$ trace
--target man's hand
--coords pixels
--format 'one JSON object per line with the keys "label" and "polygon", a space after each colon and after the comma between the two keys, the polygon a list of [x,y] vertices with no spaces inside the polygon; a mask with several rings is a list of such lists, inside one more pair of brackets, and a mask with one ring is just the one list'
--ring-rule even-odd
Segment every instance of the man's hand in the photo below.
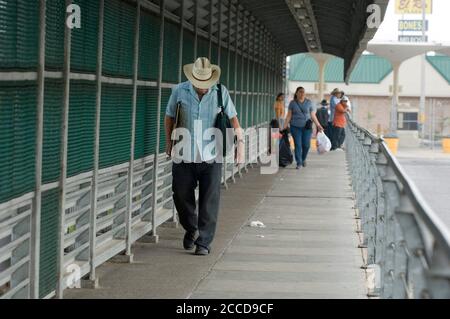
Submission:
{"label": "man's hand", "polygon": [[242,140],[238,140],[236,148],[235,157],[235,162],[237,166],[241,164],[245,164],[245,144],[243,140],[241,139]]}
{"label": "man's hand", "polygon": [[169,158],[173,155],[171,155],[172,151],[172,141],[170,140],[166,142],[166,154]]}
{"label": "man's hand", "polygon": [[324,132],[324,128],[320,125],[318,125],[317,128],[319,132],[323,133]]}

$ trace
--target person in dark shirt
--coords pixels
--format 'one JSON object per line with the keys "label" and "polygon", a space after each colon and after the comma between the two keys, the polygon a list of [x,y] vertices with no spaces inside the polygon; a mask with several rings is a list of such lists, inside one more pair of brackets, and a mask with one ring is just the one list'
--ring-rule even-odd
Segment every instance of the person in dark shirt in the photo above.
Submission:
{"label": "person in dark shirt", "polygon": [[331,133],[329,129],[328,128],[328,123],[330,114],[329,113],[329,103],[324,98],[320,104],[321,106],[317,111],[316,115],[318,120],[321,125],[321,126],[325,128],[324,132],[331,141]]}

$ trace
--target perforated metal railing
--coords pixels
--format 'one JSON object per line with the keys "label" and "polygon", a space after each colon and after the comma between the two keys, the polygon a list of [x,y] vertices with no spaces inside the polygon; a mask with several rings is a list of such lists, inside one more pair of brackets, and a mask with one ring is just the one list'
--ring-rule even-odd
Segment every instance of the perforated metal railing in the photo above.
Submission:
{"label": "perforated metal railing", "polygon": [[356,196],[358,218],[360,218],[360,231],[364,237],[361,247],[367,249],[367,261],[365,267],[371,270],[373,279],[370,296],[385,298],[450,298],[450,232],[424,200],[414,184],[406,175],[401,166],[388,148],[385,142],[350,120],[346,131],[347,159],[352,179],[353,190]]}
{"label": "perforated metal railing", "polygon": [[[24,0],[0,0],[0,19],[7,22],[0,25],[0,138],[2,149],[0,156],[0,298],[30,298],[61,297],[71,274],[67,267],[77,265],[81,276],[88,275],[92,283],[96,280],[95,268],[113,256],[128,249],[131,244],[163,223],[175,217],[171,201],[171,164],[163,155],[165,146],[164,111],[173,87],[184,78],[180,67],[200,55],[209,56],[212,62],[221,65],[223,72],[221,82],[227,86],[236,105],[243,128],[266,126],[271,114],[272,101],[283,86],[284,54],[267,30],[236,1],[200,0],[193,5],[187,0],[165,0],[157,2],[146,0],[41,0],[32,2]],[[66,8],[71,2],[81,7],[81,29],[65,30]],[[227,186],[247,165],[237,169],[230,156],[224,168],[224,182]],[[259,157],[254,146],[247,149],[247,160]],[[250,26],[260,34],[257,39],[250,31]],[[211,27],[206,21],[206,15],[213,19]],[[255,132],[248,141],[258,140]]]}

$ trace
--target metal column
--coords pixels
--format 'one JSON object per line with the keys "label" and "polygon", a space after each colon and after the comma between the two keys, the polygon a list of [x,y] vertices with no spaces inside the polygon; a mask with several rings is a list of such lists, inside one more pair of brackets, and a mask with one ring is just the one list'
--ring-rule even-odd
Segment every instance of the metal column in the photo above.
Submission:
{"label": "metal column", "polygon": [[133,199],[134,166],[134,160],[136,128],[136,115],[137,93],[138,68],[139,64],[139,48],[140,28],[141,6],[141,1],[137,0],[136,7],[136,13],[137,15],[135,23],[134,53],[133,62],[133,85],[132,108],[132,120],[130,148],[130,159],[128,171],[128,186],[127,209],[126,232],[126,249],[125,254],[128,258],[128,262],[132,262],[131,245],[132,245],[131,236],[132,229],[131,228],[132,221]]}
{"label": "metal column", "polygon": [[218,35],[217,33],[218,48],[217,65],[221,66],[221,54],[222,30],[222,4],[219,0],[218,5],[218,12],[219,16],[218,21]]}
{"label": "metal column", "polygon": [[[59,192],[59,221],[58,232],[59,230],[58,254],[57,258],[58,262],[58,276],[56,292],[56,297],[60,300],[63,296],[63,280],[65,272],[64,263],[64,248],[65,226],[65,206],[66,188],[67,166],[68,129],[69,103],[70,93],[71,41],[71,30],[65,23],[64,26],[65,30],[64,41],[64,56],[63,79],[63,92],[62,111],[61,122],[60,167]],[[66,8],[72,3],[72,0],[66,0]],[[66,12],[66,20],[70,15]]]}
{"label": "metal column", "polygon": [[[228,42],[226,46],[228,51],[227,58],[227,85],[230,86],[230,72],[231,52],[231,25],[232,5],[232,1],[228,0],[228,13],[227,20]],[[236,165],[232,165],[232,179],[234,183],[235,183],[235,181]],[[219,56],[219,62],[221,58],[221,57],[220,53]],[[219,29],[221,34],[221,26]],[[221,18],[220,20],[220,26],[221,24]],[[218,38],[221,40],[221,37]],[[222,10],[218,11],[221,12]],[[235,99],[232,100],[235,101]]]}
{"label": "metal column", "polygon": [[198,50],[197,51],[198,43],[198,1],[200,0],[193,0],[194,2],[194,59],[196,59]]}
{"label": "metal column", "polygon": [[96,232],[97,198],[98,186],[99,164],[100,133],[101,104],[102,96],[102,78],[103,56],[103,43],[104,21],[104,0],[99,0],[98,44],[97,61],[96,74],[96,105],[94,151],[94,162],[91,191],[90,234],[90,255],[89,260],[90,268],[89,279],[94,287],[97,286],[96,282],[97,282],[95,261],[96,257]]}
{"label": "metal column", "polygon": [[[210,1],[209,6],[209,43],[208,54],[208,58],[211,62],[212,58],[212,45],[213,29],[212,31],[213,25],[213,16],[214,0],[208,0]],[[219,4],[220,6],[220,1]]]}
{"label": "metal column", "polygon": [[[184,39],[184,20],[185,4],[186,0],[181,0],[180,17],[180,33],[179,54],[179,65],[178,78],[178,82],[180,83],[182,82],[183,66],[183,61]],[[177,211],[175,205],[176,204],[173,204],[172,211],[173,212],[172,221],[174,227],[178,227],[178,220]]]}
{"label": "metal column", "polygon": [[[239,89],[237,84],[238,78],[238,60],[239,56],[238,54],[239,44],[238,37],[239,33],[240,11],[239,6],[238,4],[235,8],[236,10],[235,19],[235,36],[234,45],[235,53],[234,60],[235,58],[234,69],[234,100],[236,104],[237,102],[237,95],[238,89]],[[241,173],[242,166],[243,165],[239,164],[238,169],[239,176],[242,178],[242,171]],[[242,113],[242,105],[241,101],[242,101],[241,95],[240,94],[240,99],[241,111]],[[241,126],[243,126],[242,118],[242,114],[240,114],[241,118]],[[231,50],[228,55],[231,56]]]}
{"label": "metal column", "polygon": [[158,72],[158,80],[157,85],[158,89],[157,108],[157,127],[156,146],[154,159],[153,176],[153,196],[152,219],[152,230],[151,237],[153,242],[157,243],[159,239],[158,235],[156,233],[156,225],[157,203],[157,192],[158,172],[159,156],[161,129],[161,119],[160,121],[161,113],[162,85],[163,60],[164,50],[164,38],[165,16],[165,0],[161,0],[160,5],[161,26],[160,33],[159,59]]}
{"label": "metal column", "polygon": [[36,123],[35,178],[35,194],[33,206],[32,231],[31,229],[32,236],[30,277],[30,297],[34,299],[39,298],[39,281],[40,259],[40,243],[41,221],[41,207],[42,185],[42,165],[43,143],[43,128],[44,106],[44,93],[45,81],[44,77],[45,69],[45,46],[46,24],[46,0],[40,0],[39,7],[39,51],[37,77],[37,96],[36,119]]}
{"label": "metal column", "polygon": [[185,4],[186,0],[181,0],[180,19],[180,35],[179,54],[179,65],[178,78],[178,82],[181,83],[182,81],[183,58],[183,54],[184,46],[183,48],[184,40],[184,18]]}

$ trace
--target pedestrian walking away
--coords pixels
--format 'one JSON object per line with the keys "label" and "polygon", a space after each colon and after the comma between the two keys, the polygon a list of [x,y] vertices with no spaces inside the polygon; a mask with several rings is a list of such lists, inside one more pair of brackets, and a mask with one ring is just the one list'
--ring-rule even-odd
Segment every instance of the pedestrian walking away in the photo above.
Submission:
{"label": "pedestrian walking away", "polygon": [[328,123],[329,121],[329,111],[328,107],[329,105],[326,99],[322,100],[320,104],[320,108],[317,111],[316,115],[318,120],[320,124],[324,129],[324,132],[331,141],[331,136]]}
{"label": "pedestrian walking away", "polygon": [[306,98],[305,88],[299,87],[296,91],[293,101],[290,102],[287,117],[285,122],[284,129],[290,126],[290,130],[294,140],[295,148],[295,152],[296,168],[299,169],[306,166],[306,161],[310,147],[312,134],[312,126],[313,121],[317,127],[318,131],[323,132],[323,128],[316,117],[316,111],[312,102]]}
{"label": "pedestrian walking away", "polygon": [[[166,152],[174,161],[172,168],[173,182],[172,186],[174,203],[178,213],[180,222],[186,232],[183,241],[183,247],[187,250],[191,250],[196,246],[195,255],[208,255],[214,238],[218,217],[219,209],[222,166],[216,154],[219,150],[212,152],[206,147],[212,142],[204,139],[206,130],[214,128],[216,119],[222,109],[219,105],[219,92],[221,92],[223,109],[236,133],[237,137],[237,152],[238,162],[242,162],[242,157],[244,153],[244,143],[235,106],[226,87],[218,84],[221,72],[219,67],[211,64],[207,58],[201,57],[192,64],[184,65],[183,70],[188,80],[174,87],[166,109],[165,125],[166,135]],[[173,146],[172,135],[173,129],[184,128],[190,133],[190,156],[180,156],[178,152],[172,151]],[[198,216],[196,212],[196,206],[195,189],[199,186]],[[201,123],[201,131],[197,133],[198,127]],[[178,128],[173,128],[176,121]]]}

